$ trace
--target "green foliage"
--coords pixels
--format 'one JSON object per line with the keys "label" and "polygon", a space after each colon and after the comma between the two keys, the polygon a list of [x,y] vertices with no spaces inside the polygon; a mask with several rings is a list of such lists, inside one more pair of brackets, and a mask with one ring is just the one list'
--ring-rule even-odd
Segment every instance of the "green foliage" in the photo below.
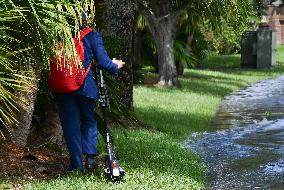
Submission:
{"label": "green foliage", "polygon": [[[155,60],[157,56],[157,50],[156,43],[154,38],[148,30],[143,30],[141,44],[142,42],[142,58],[143,58],[142,62],[144,66],[148,65],[149,66],[153,66],[156,68],[156,72],[158,69],[157,60]],[[191,68],[195,67],[198,63],[198,59],[194,53],[190,50],[190,48],[187,43],[186,44],[183,40],[177,39],[174,42],[174,54],[175,62],[183,65],[183,67],[187,68]]]}
{"label": "green foliage", "polygon": [[200,1],[183,1],[188,6],[186,10],[179,20],[179,25],[183,28],[185,32],[189,33],[193,32],[200,27],[199,25],[205,24],[210,26],[212,32],[222,32],[224,26],[228,25],[233,26],[245,26],[249,17],[255,16],[254,8],[250,2],[246,0],[233,0],[216,1],[214,0],[209,2],[204,0]]}
{"label": "green foliage", "polygon": [[10,181],[8,180],[10,179],[1,179],[0,182],[0,189],[12,189],[13,187]]}
{"label": "green foliage", "polygon": [[[18,56],[17,53],[19,52],[13,52],[10,46],[12,44],[18,43],[18,40],[9,34],[12,29],[9,24],[19,19],[21,15],[17,12],[18,10],[12,7],[4,7],[4,2],[0,2],[0,25],[1,23],[0,32],[0,122],[1,126],[5,125],[6,126],[14,122],[15,122],[15,117],[14,113],[17,109],[16,105],[17,101],[21,101],[13,94],[14,90],[18,90],[23,89],[24,85],[25,86],[29,84],[25,81],[23,79],[28,77],[21,75],[17,69],[16,65],[18,62],[16,61]],[[3,135],[0,128],[0,136]]]}
{"label": "green foliage", "polygon": [[[224,54],[234,53],[240,51],[240,41],[241,35],[248,27],[250,19],[256,16],[256,11],[254,11],[254,6],[248,0],[238,0],[230,1],[232,0],[218,1],[171,1],[162,5],[158,3],[163,1],[158,1],[154,3],[146,0],[136,0],[140,7],[148,11],[141,12],[144,14],[150,10],[151,10],[156,17],[161,16],[161,17],[168,14],[175,14],[181,11],[181,15],[177,24],[178,24],[177,36],[174,48],[176,62],[191,63],[184,65],[191,67],[200,63],[206,56],[207,52],[213,51]],[[194,39],[189,52],[189,48],[184,45],[187,38],[187,36],[193,35]],[[147,40],[149,48],[144,48],[147,52],[150,48],[154,52],[156,52],[155,44],[155,40]],[[138,26],[142,29],[145,25],[145,18],[139,16],[137,20]],[[153,62],[151,58],[149,63]],[[179,43],[184,40],[183,44]],[[155,67],[159,67],[156,64]]]}
{"label": "green foliage", "polygon": [[16,104],[17,98],[13,93],[13,89],[21,87],[21,83],[15,72],[13,72],[14,70],[4,65],[7,64],[2,60],[5,60],[0,58],[0,70],[1,68],[0,77],[0,101],[1,105],[0,110],[0,122],[7,125],[13,122],[14,122],[14,112],[15,108],[17,111]]}
{"label": "green foliage", "polygon": [[141,31],[142,35],[141,40],[141,58],[142,58],[141,62],[143,65],[144,66],[154,66],[157,70],[155,71],[158,71],[157,60],[157,49],[155,40],[151,33],[146,29],[145,29]]}
{"label": "green foliage", "polygon": [[270,3],[270,1],[265,1],[253,0],[249,0],[249,1],[252,5],[257,14],[256,16],[260,18],[263,13],[265,13],[262,11],[264,11],[263,9],[262,2],[264,2],[268,3],[266,2]]}
{"label": "green foliage", "polygon": [[196,56],[199,61],[199,65],[204,58],[206,58],[208,50],[210,51],[211,48],[205,36],[200,30],[196,30],[194,33],[193,38],[191,49],[192,53]]}
{"label": "green foliage", "polygon": [[138,24],[136,24],[138,29],[143,30],[146,26],[146,21],[144,17],[140,14],[139,14],[136,19],[136,23]]}
{"label": "green foliage", "polygon": [[175,40],[174,45],[174,50],[175,62],[178,62],[182,64],[186,67],[188,68],[192,68],[196,66],[198,62],[198,60],[195,56],[190,50],[190,47],[184,42],[180,40]]}
{"label": "green foliage", "polygon": [[240,51],[241,45],[241,39],[242,35],[245,31],[249,30],[249,22],[250,18],[246,18],[248,19],[243,23],[237,27],[234,26],[230,23],[224,24],[222,28],[222,31],[219,33],[213,32],[215,31],[210,32],[210,26],[206,25],[204,25],[200,27],[201,31],[204,35],[206,40],[210,46],[210,50],[219,53],[223,54],[227,54],[236,53]]}
{"label": "green foliage", "polygon": [[254,6],[247,1],[239,0],[235,1],[213,1],[209,2],[205,1],[191,2],[191,7],[186,10],[182,15],[179,21],[178,27],[178,34],[181,34],[185,36],[193,35],[193,43],[191,47],[193,53],[197,58],[201,60],[206,57],[206,51],[214,51],[218,53],[226,54],[238,52],[240,50],[240,46],[241,34],[248,29],[249,24],[250,20],[256,16],[256,12]]}

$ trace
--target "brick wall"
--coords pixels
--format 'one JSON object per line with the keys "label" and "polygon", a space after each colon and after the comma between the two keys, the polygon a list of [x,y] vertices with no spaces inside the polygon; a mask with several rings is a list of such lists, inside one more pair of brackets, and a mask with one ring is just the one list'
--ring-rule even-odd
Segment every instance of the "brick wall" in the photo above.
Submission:
{"label": "brick wall", "polygon": [[273,29],[277,31],[277,44],[284,44],[284,7],[282,6],[280,7],[276,7],[271,5],[270,7],[269,5],[269,15],[270,15],[269,19],[269,23],[270,29]]}

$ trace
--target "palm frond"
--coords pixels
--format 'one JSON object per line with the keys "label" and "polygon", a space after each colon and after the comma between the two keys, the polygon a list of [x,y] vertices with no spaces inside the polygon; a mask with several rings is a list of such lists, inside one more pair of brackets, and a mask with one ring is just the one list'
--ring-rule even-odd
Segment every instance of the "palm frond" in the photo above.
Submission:
{"label": "palm frond", "polygon": [[143,30],[146,26],[146,21],[144,17],[142,17],[144,16],[140,14],[137,16],[137,20],[136,21],[138,29]]}
{"label": "palm frond", "polygon": [[189,68],[193,68],[198,64],[198,60],[195,55],[191,52],[189,46],[184,42],[180,40],[175,40],[174,45],[174,51],[175,61],[181,63],[185,66]]}

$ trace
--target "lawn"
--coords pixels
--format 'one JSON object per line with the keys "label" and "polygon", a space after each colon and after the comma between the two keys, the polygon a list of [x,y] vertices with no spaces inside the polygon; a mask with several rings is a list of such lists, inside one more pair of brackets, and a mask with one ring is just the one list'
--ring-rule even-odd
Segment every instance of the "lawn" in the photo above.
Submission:
{"label": "lawn", "polygon": [[[102,174],[94,175],[73,175],[60,177],[49,181],[34,181],[24,185],[23,189],[115,189],[200,189],[203,185],[205,181],[203,164],[198,156],[194,154],[189,150],[185,148],[184,143],[191,132],[204,131],[208,129],[208,124],[213,117],[223,97],[238,89],[260,80],[273,77],[278,76],[284,73],[284,46],[278,48],[277,55],[278,66],[270,70],[266,70],[258,71],[250,69],[243,69],[239,68],[240,56],[238,55],[209,57],[205,68],[186,70],[184,75],[180,79],[182,86],[180,89],[174,88],[169,89],[157,87],[153,85],[137,85],[134,89],[134,104],[135,110],[140,120],[144,122],[148,127],[145,129],[134,129],[130,130],[122,129],[114,129],[113,132],[120,160],[122,165],[126,171],[125,181],[119,184],[115,184],[104,182]],[[9,182],[4,181],[0,187],[10,187]],[[155,79],[156,75],[151,74],[151,77]],[[100,148],[104,147],[100,143]]]}

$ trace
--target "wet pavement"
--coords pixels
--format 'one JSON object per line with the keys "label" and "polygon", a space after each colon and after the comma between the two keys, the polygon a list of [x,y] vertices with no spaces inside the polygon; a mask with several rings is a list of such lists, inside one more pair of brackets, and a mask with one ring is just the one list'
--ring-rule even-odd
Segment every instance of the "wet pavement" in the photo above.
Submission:
{"label": "wet pavement", "polygon": [[284,189],[284,77],[278,77],[278,78],[262,81],[237,92],[224,98],[217,113],[210,126],[210,131],[202,133],[193,133],[187,143],[188,147],[199,154],[203,159],[207,167],[208,182],[205,189]]}

